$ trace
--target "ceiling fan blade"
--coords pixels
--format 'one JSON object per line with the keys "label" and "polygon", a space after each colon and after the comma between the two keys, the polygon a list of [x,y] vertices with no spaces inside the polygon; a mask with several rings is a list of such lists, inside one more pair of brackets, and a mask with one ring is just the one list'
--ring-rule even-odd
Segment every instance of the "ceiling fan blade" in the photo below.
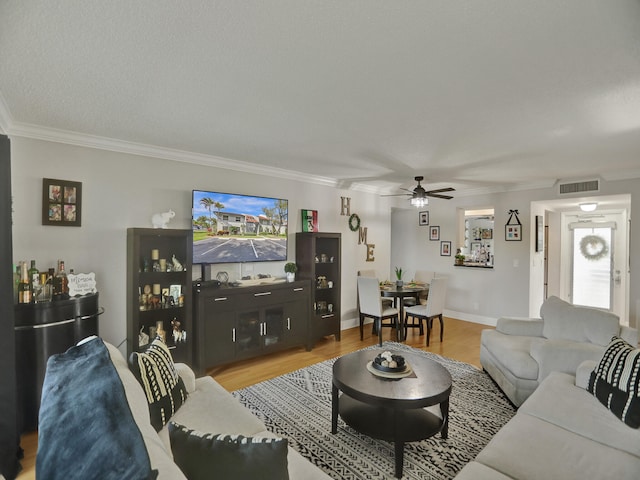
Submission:
{"label": "ceiling fan blade", "polygon": [[455,197],[453,197],[448,195],[443,195],[435,193],[429,192],[427,192],[426,195],[427,196],[435,198],[447,199],[451,199]]}
{"label": "ceiling fan blade", "polygon": [[406,193],[402,193],[400,194],[393,194],[379,195],[382,197],[386,197],[403,196],[410,196],[413,194]]}
{"label": "ceiling fan blade", "polygon": [[444,192],[455,191],[455,189],[451,187],[446,187],[448,188],[444,188],[432,190],[427,191],[428,195],[430,193],[440,193]]}

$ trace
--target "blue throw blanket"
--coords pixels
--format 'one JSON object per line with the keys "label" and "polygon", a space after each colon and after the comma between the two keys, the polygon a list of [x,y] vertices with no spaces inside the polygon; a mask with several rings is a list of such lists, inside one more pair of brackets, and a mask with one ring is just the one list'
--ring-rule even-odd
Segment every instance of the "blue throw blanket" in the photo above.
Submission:
{"label": "blue throw blanket", "polygon": [[38,449],[36,463],[37,480],[99,479],[104,480],[143,479],[156,479],[157,471],[151,471],[150,461],[140,431],[135,423],[127,401],[122,383],[111,361],[108,350],[100,338],[96,337],[81,345],[70,348],[67,352],[49,357],[43,388],[39,418]]}

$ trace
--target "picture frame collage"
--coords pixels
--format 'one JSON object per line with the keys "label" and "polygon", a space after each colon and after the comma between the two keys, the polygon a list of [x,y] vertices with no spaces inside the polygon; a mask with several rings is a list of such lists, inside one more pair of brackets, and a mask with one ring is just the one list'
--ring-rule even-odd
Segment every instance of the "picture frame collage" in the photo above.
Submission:
{"label": "picture frame collage", "polygon": [[42,189],[42,225],[59,226],[81,226],[82,200],[82,182],[43,178]]}

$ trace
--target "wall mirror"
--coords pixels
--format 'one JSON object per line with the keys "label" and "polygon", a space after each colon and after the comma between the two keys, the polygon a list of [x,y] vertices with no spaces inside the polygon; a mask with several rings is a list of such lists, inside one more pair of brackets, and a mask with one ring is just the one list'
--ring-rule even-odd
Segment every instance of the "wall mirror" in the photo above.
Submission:
{"label": "wall mirror", "polygon": [[492,267],[494,262],[494,209],[490,207],[479,209],[459,209],[459,225],[460,225],[458,246],[461,254],[465,256],[463,266],[482,267]]}

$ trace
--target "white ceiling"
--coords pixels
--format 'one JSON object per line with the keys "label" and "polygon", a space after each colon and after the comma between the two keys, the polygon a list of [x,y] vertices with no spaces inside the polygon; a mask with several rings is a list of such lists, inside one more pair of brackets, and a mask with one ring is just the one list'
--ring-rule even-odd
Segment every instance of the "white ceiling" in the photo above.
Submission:
{"label": "white ceiling", "polygon": [[347,187],[392,192],[415,185],[413,176],[424,175],[426,189],[454,186],[460,193],[550,186],[559,179],[640,177],[640,2],[636,0],[420,0],[416,1],[366,0],[58,0],[4,0],[0,2],[0,130],[10,135],[43,138],[249,171],[263,172]]}

